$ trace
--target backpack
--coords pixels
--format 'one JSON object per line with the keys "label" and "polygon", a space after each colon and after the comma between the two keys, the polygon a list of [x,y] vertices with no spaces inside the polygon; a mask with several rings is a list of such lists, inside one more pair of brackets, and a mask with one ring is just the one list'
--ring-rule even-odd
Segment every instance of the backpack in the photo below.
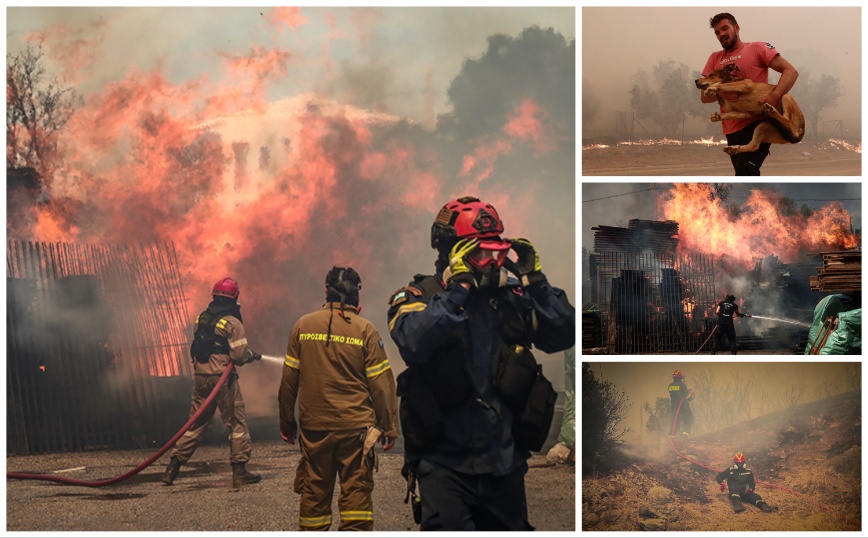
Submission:
{"label": "backpack", "polygon": [[197,319],[193,340],[190,349],[190,353],[192,360],[202,363],[208,363],[212,354],[229,354],[229,349],[228,338],[216,335],[216,326],[222,319],[219,315],[215,315],[206,310],[201,313]]}

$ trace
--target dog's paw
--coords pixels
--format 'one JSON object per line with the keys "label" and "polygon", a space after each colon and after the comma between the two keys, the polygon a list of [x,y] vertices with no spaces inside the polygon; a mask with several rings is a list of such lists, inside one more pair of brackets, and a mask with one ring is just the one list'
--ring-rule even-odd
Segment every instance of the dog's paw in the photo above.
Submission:
{"label": "dog's paw", "polygon": [[705,89],[704,92],[705,97],[708,98],[716,97],[718,92],[718,88],[712,86]]}
{"label": "dog's paw", "polygon": [[773,106],[768,103],[763,103],[763,113],[768,116],[773,116],[777,114],[777,110]]}
{"label": "dog's paw", "polygon": [[729,155],[735,155],[739,153],[739,150],[740,146],[727,146],[723,148],[723,151]]}
{"label": "dog's paw", "polygon": [[716,122],[720,121],[720,114],[717,112],[710,114],[710,121],[712,122]]}

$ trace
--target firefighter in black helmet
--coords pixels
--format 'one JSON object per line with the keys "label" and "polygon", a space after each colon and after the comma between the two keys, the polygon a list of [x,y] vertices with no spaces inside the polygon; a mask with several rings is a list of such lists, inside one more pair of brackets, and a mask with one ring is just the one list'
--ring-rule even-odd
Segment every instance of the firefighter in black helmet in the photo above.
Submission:
{"label": "firefighter in black helmet", "polygon": [[716,481],[720,486],[720,491],[725,492],[728,485],[730,502],[735,513],[745,511],[741,501],[746,501],[756,506],[764,512],[771,512],[776,510],[763,501],[762,497],[755,493],[756,483],[752,470],[747,466],[745,457],[742,452],[737,452],[733,460],[733,465],[719,473],[716,477]]}
{"label": "firefighter in black helmet", "polygon": [[735,296],[730,294],[725,297],[725,300],[718,304],[715,312],[718,317],[717,332],[713,349],[711,354],[716,354],[720,346],[723,336],[725,335],[730,346],[730,350],[733,355],[737,354],[737,349],[736,334],[733,321],[735,317],[745,317],[745,314],[741,313],[738,306],[735,302]]}

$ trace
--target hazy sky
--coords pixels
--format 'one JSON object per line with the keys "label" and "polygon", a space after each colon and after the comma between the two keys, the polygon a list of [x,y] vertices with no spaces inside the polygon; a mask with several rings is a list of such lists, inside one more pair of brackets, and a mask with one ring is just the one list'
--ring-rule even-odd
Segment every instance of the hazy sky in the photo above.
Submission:
{"label": "hazy sky", "polygon": [[[581,240],[583,247],[593,251],[593,243],[594,231],[590,228],[600,225],[626,227],[630,219],[655,220],[654,190],[646,190],[655,187],[660,191],[668,188],[667,183],[604,183],[582,182],[580,189]],[[770,189],[783,195],[798,200],[799,205],[804,204],[816,210],[829,202],[808,199],[830,200],[839,200],[850,213],[853,218],[853,228],[861,228],[862,188],[861,183],[794,183],[733,183],[732,202],[743,201],[751,188]],[[635,192],[631,194],[600,200],[595,199]],[[841,200],[845,198],[856,198],[856,200]]]}
{"label": "hazy sky", "polygon": [[[81,66],[79,91],[98,91],[106,84],[124,77],[131,65],[147,71],[160,65],[175,84],[206,75],[220,76],[221,54],[243,54],[254,46],[281,47],[291,51],[292,76],[270,90],[273,96],[298,94],[333,85],[336,73],[347,74],[343,82],[355,81],[354,95],[358,102],[366,99],[358,92],[363,71],[377,80],[368,99],[386,103],[389,112],[421,121],[430,121],[425,102],[426,80],[430,80],[434,113],[445,113],[447,106],[446,89],[466,58],[483,54],[489,36],[498,33],[516,35],[529,26],[551,27],[569,39],[575,39],[576,9],[568,7],[480,7],[458,8],[428,7],[337,7],[333,8],[301,7],[297,13],[285,16],[282,24],[273,24],[277,17],[269,7],[74,7],[66,8],[8,7],[6,15],[7,49],[16,52],[30,32],[52,30],[62,32],[67,48],[83,50],[99,60]],[[361,107],[372,103],[357,102]]]}
{"label": "hazy sky", "polygon": [[[624,362],[590,363],[597,378],[614,384],[619,392],[624,392],[632,405],[624,425],[632,430],[627,439],[630,443],[637,441],[640,428],[640,407],[647,402],[653,407],[657,398],[668,398],[667,388],[672,379],[672,372],[678,369],[685,375],[685,382],[689,388],[700,371],[713,374],[723,385],[732,383],[734,374],[744,383],[752,381],[756,396],[763,391],[774,391],[794,385],[805,385],[805,397],[802,403],[822,397],[819,389],[826,380],[851,375],[853,363],[805,362],[745,362],[743,358],[741,362]],[[696,399],[702,398],[702,393],[696,393]]]}
{"label": "hazy sky", "polygon": [[[582,37],[582,91],[592,95],[599,103],[600,113],[593,123],[583,125],[585,135],[604,133],[614,125],[613,112],[629,110],[629,89],[635,74],[640,68],[650,74],[653,67],[662,61],[672,60],[686,65],[698,73],[704,66],[710,54],[721,48],[709,26],[709,18],[720,12],[730,12],[738,21],[742,42],[761,41],[772,43],[784,58],[801,71],[808,71],[815,77],[825,74],[840,78],[844,92],[837,108],[821,111],[823,120],[843,120],[845,130],[861,127],[862,68],[861,39],[861,7],[715,7],[583,7],[581,11]],[[777,82],[778,74],[770,69],[770,83]],[[798,101],[799,81],[791,91]]]}

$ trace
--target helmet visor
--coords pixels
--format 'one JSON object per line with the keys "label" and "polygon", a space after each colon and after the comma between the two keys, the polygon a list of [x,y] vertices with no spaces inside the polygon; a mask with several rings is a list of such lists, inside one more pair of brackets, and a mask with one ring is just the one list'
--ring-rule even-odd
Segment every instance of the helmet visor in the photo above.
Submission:
{"label": "helmet visor", "polygon": [[482,241],[466,258],[467,262],[473,267],[479,270],[483,270],[500,269],[506,260],[510,249],[510,243],[503,241]]}

